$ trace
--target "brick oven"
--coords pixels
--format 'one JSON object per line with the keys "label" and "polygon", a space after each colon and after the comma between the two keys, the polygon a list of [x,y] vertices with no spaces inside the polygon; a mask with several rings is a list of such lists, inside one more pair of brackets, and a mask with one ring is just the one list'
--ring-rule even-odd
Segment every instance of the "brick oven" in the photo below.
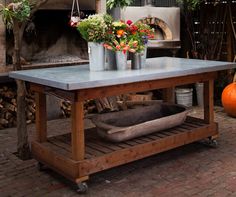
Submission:
{"label": "brick oven", "polygon": [[[45,65],[68,64],[84,62],[87,58],[87,44],[81,37],[76,29],[69,26],[69,22],[72,6],[72,1],[64,0],[48,0],[48,2],[37,11],[27,27],[24,36],[22,44],[21,56],[28,68],[35,67],[39,67]],[[6,31],[5,26],[1,19],[0,24],[0,74],[2,75],[6,74],[10,64],[12,63],[13,47],[13,36],[11,32]],[[84,16],[98,12],[105,12],[106,8],[105,4],[107,0],[79,0],[80,9],[83,13]],[[6,1],[0,0],[1,3]]]}

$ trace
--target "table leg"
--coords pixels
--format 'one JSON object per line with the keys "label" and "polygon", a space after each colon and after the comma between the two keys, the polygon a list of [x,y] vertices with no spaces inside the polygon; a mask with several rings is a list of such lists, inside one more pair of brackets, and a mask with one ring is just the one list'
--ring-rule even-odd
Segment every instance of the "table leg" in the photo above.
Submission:
{"label": "table leg", "polygon": [[210,80],[205,82],[204,83],[204,121],[209,124],[213,123],[214,121],[214,80]]}
{"label": "table leg", "polygon": [[73,160],[77,161],[82,160],[84,159],[85,151],[84,132],[84,115],[83,102],[79,101],[74,101],[76,102],[72,103],[72,109],[71,113],[72,117],[72,132],[71,136],[72,152],[72,156]]}
{"label": "table leg", "polygon": [[47,121],[46,104],[46,95],[42,93],[36,92],[35,91],[36,108],[36,140],[40,142],[45,142],[47,139]]}
{"label": "table leg", "polygon": [[169,88],[163,89],[163,98],[164,102],[176,103],[175,102],[175,91],[174,93],[175,88],[173,87]]}

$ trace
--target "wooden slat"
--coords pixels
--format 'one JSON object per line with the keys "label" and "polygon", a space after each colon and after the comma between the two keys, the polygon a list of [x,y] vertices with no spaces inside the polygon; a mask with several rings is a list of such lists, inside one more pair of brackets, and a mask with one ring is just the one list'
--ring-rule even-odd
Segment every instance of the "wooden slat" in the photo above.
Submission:
{"label": "wooden slat", "polygon": [[160,132],[153,134],[162,138],[164,138],[168,136],[169,135],[167,135],[163,132]]}
{"label": "wooden slat", "polygon": [[130,145],[122,142],[120,143],[116,143],[117,145],[118,146],[122,148],[128,148],[132,146]]}
{"label": "wooden slat", "polygon": [[193,127],[188,125],[184,123],[184,125],[183,123],[180,127],[188,130],[193,128]]}
{"label": "wooden slat", "polygon": [[143,138],[136,138],[132,140],[139,144],[142,144],[147,142],[141,139]]}
{"label": "wooden slat", "polygon": [[[61,148],[66,150],[70,156],[68,157],[72,159],[71,141],[67,139],[70,139],[70,137],[69,138],[65,136],[71,136],[69,135],[71,134],[67,134],[65,135],[61,135],[51,138],[48,139],[49,142],[56,145],[56,146],[61,147]],[[85,151],[85,159],[88,159],[93,157],[95,156],[88,153],[90,152],[86,151]]]}
{"label": "wooden slat", "polygon": [[154,140],[161,139],[160,137],[152,134],[151,134],[149,135],[148,136],[148,137]]}
{"label": "wooden slat", "polygon": [[85,142],[88,143],[90,147],[92,147],[97,150],[101,152],[106,154],[107,153],[113,152],[113,150],[109,148],[107,148],[105,143],[101,144],[100,144],[90,141]]}
{"label": "wooden slat", "polygon": [[127,140],[129,141],[126,141],[123,143],[133,146],[140,144],[132,140]]}
{"label": "wooden slat", "polygon": [[96,140],[96,138],[91,140],[90,138],[90,141],[94,143],[97,143],[99,145],[103,145],[104,146],[105,144],[105,147],[113,151],[119,150],[123,148],[119,146],[117,146],[117,145],[113,143],[107,142],[104,144],[104,142],[103,142],[99,139]]}
{"label": "wooden slat", "polygon": [[72,158],[72,156],[71,151],[69,151],[59,144],[57,140],[53,139],[55,140],[49,140],[48,142],[44,142],[43,145],[45,147],[51,150],[55,153],[63,156],[67,158]]}
{"label": "wooden slat", "polygon": [[95,157],[104,155],[105,153],[88,143],[87,142],[86,147],[87,147],[86,152],[87,150],[90,154],[95,156]]}
{"label": "wooden slat", "polygon": [[197,128],[198,126],[194,124],[189,122],[185,122],[185,125],[189,126],[191,128]]}

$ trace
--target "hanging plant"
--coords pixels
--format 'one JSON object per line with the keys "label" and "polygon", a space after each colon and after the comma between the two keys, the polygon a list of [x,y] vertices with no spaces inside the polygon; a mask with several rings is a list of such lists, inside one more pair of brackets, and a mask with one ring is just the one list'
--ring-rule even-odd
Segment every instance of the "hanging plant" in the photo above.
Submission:
{"label": "hanging plant", "polygon": [[117,7],[123,8],[128,6],[134,1],[132,0],[107,0],[107,1],[106,5],[108,9],[111,9]]}

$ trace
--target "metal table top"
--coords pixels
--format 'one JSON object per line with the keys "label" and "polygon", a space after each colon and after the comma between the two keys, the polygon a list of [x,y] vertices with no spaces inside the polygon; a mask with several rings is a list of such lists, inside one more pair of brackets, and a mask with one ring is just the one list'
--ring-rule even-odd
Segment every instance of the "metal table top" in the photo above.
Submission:
{"label": "metal table top", "polygon": [[229,69],[236,68],[236,63],[229,62],[215,61],[202,60],[190,59],[167,57],[160,57],[156,58],[151,58],[147,59],[145,68],[138,70],[124,70],[102,71],[91,72],[88,65],[79,65],[62,67],[39,69],[18,71],[14,71],[9,73],[9,77],[43,85],[60,89],[69,90],[75,90],[89,88],[99,87],[129,83],[143,81],[162,79],[166,78],[177,77],[208,72],[212,72],[216,71]]}

